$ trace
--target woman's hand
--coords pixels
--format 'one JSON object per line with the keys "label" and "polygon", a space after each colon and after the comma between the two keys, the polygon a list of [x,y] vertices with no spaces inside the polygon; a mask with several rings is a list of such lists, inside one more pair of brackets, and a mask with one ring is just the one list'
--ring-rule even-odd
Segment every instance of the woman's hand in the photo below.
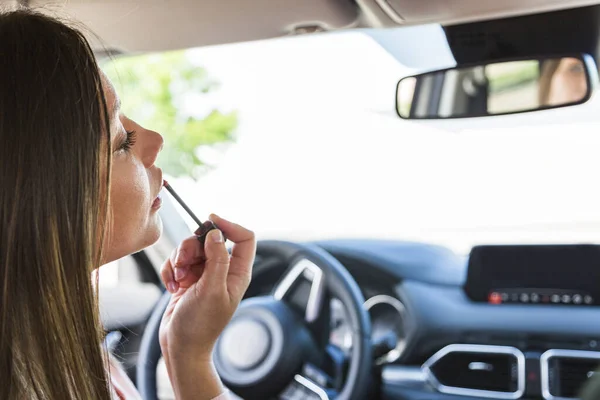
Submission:
{"label": "woman's hand", "polygon": [[[199,399],[212,397],[220,387],[220,383],[212,365],[212,352],[217,339],[230,320],[250,283],[252,266],[256,249],[256,241],[253,233],[247,229],[211,214],[210,218],[221,230],[213,230],[207,235],[204,248],[195,236],[185,239],[163,265],[161,275],[166,287],[173,295],[162,319],[159,335],[160,343],[170,377],[179,400],[188,397],[183,393],[189,393]],[[234,245],[230,256],[226,248],[221,231]]]}

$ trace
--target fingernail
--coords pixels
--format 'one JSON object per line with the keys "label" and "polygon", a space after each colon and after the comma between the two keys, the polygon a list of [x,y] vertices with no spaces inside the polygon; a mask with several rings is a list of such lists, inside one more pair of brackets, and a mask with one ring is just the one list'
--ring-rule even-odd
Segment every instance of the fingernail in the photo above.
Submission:
{"label": "fingernail", "polygon": [[175,293],[177,290],[177,284],[174,282],[170,282],[167,284],[167,288],[170,293]]}
{"label": "fingernail", "polygon": [[174,270],[175,279],[176,281],[180,281],[184,279],[186,277],[188,270],[187,268],[179,268],[175,267]]}
{"label": "fingernail", "polygon": [[213,213],[211,213],[209,219],[214,222],[216,221],[214,220],[220,220],[227,221],[227,219],[222,217],[221,215]]}
{"label": "fingernail", "polygon": [[178,265],[183,264],[186,260],[186,251],[183,249],[180,250],[179,249],[176,257],[176,264]]}
{"label": "fingernail", "polygon": [[212,240],[217,243],[222,243],[223,241],[223,237],[222,233],[219,229],[215,229],[208,233],[210,235]]}

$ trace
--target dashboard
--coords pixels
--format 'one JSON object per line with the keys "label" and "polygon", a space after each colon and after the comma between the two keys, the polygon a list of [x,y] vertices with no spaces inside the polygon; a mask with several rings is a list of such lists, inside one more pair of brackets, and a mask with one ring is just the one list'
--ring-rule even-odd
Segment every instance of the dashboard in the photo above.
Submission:
{"label": "dashboard", "polygon": [[[364,306],[371,318],[374,349],[374,367],[381,371],[380,398],[389,399],[457,400],[478,398],[505,399],[554,399],[600,398],[600,391],[586,398],[585,389],[594,386],[600,364],[600,309],[596,303],[596,285],[600,288],[600,253],[600,246],[514,246],[509,249],[498,246],[474,249],[470,257],[460,256],[445,248],[425,244],[369,240],[335,240],[316,243],[340,261],[357,281],[365,299]],[[331,318],[330,344],[348,352],[352,345],[346,314],[341,302],[330,299]],[[275,273],[277,261],[258,255],[251,296],[268,292],[283,271]],[[512,275],[506,272],[510,267],[515,271]]]}

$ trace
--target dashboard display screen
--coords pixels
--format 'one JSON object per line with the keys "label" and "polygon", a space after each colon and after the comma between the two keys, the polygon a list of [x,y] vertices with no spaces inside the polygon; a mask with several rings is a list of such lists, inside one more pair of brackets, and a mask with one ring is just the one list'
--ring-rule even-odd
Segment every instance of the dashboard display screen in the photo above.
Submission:
{"label": "dashboard display screen", "polygon": [[600,245],[520,245],[518,246],[477,246],[472,249],[469,259],[467,278],[464,288],[466,294],[472,301],[496,304],[519,304],[592,306],[600,304]]}

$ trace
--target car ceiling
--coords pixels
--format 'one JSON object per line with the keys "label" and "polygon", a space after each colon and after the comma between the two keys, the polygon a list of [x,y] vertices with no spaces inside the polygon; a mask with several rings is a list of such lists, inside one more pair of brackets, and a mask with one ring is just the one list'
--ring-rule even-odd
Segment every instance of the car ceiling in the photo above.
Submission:
{"label": "car ceiling", "polygon": [[111,51],[128,53],[166,50],[265,39],[315,31],[373,27],[394,27],[430,23],[447,25],[598,4],[600,0],[356,0],[203,0],[11,0],[0,0],[0,4],[19,4],[34,7],[42,7],[52,13],[66,14],[82,22],[102,40],[102,45],[93,39],[94,47],[99,51],[105,48]]}

